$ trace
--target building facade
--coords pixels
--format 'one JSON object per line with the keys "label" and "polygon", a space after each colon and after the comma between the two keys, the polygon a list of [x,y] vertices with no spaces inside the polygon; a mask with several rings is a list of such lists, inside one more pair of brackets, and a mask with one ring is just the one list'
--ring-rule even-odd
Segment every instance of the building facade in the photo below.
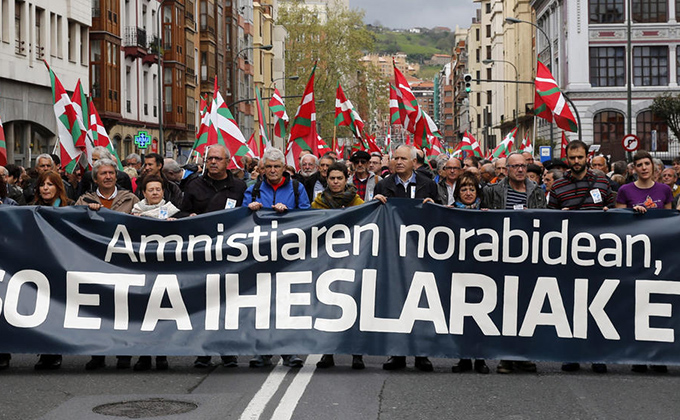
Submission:
{"label": "building facade", "polygon": [[[651,150],[658,157],[669,161],[680,153],[679,141],[671,135],[666,124],[651,113],[650,107],[655,97],[667,92],[679,92],[680,31],[678,24],[680,9],[677,0],[596,0],[574,2],[557,0],[533,0],[532,4],[536,14],[536,24],[546,32],[550,43],[545,42],[543,35],[537,34],[538,55],[551,69],[561,88],[573,101],[580,120],[581,137],[587,143],[601,146],[600,152],[616,160],[626,158],[621,139],[627,134],[636,134],[641,140],[641,148]],[[549,133],[551,124],[540,122],[539,135],[545,138]],[[569,134],[570,139],[579,138],[574,134]],[[551,128],[557,132],[557,126]]]}
{"label": "building facade", "polygon": [[92,20],[92,1],[62,0],[21,1],[13,0],[2,0],[0,10],[0,105],[0,117],[3,122],[7,146],[8,162],[31,167],[39,153],[52,153],[58,141],[56,121],[53,106],[50,77],[43,60],[47,62],[57,75],[68,92],[72,93],[78,80],[88,87],[88,44],[89,30]]}

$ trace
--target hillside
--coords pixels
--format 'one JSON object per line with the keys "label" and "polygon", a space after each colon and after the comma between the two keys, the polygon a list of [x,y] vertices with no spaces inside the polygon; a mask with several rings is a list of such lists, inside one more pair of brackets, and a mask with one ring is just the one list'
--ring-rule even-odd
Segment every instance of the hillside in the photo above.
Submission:
{"label": "hillside", "polygon": [[398,32],[379,26],[368,25],[367,28],[374,33],[376,41],[373,52],[381,54],[393,54],[397,52],[402,52],[408,54],[408,61],[422,64],[434,54],[450,54],[454,45],[454,34],[451,32],[442,32],[423,29],[421,33]]}

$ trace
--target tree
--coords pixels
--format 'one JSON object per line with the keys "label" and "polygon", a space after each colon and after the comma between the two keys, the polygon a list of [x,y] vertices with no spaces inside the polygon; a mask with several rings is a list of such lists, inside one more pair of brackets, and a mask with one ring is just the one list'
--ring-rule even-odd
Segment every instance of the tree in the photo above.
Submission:
{"label": "tree", "polygon": [[656,97],[653,102],[651,108],[652,113],[661,118],[664,119],[672,131],[676,138],[680,139],[680,94],[674,96],[669,92]]}
{"label": "tree", "polygon": [[[287,73],[300,75],[301,83],[287,85],[287,95],[299,95],[303,93],[304,87],[315,61],[318,61],[315,77],[315,96],[317,100],[317,110],[316,119],[320,122],[321,136],[326,139],[332,139],[335,113],[335,98],[337,83],[341,83],[349,100],[353,103],[370,131],[370,122],[377,110],[382,109],[387,113],[389,92],[387,81],[382,81],[377,69],[365,66],[360,60],[367,52],[372,50],[375,40],[375,35],[363,26],[363,12],[356,10],[348,10],[341,7],[328,9],[326,22],[323,22],[300,1],[297,0],[281,7],[276,23],[285,27],[288,33],[286,44],[285,64]],[[294,115],[299,103],[298,99],[288,99],[286,103],[289,115]],[[349,134],[338,132],[338,137]]]}

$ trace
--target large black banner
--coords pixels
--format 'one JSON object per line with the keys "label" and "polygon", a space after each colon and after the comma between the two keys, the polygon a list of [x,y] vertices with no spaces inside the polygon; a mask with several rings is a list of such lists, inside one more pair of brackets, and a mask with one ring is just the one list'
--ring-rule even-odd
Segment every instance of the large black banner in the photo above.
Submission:
{"label": "large black banner", "polygon": [[553,211],[467,211],[391,198],[385,206],[374,202],[350,209],[295,211],[280,215],[272,211],[251,212],[244,207],[176,221],[162,221],[82,208],[1,207],[0,216],[0,352],[84,354],[164,354],[168,355],[330,353],[355,354],[388,354],[577,361],[680,363],[680,348],[674,336],[678,326],[680,213],[673,211],[651,211],[643,215],[624,210],[603,212]]}

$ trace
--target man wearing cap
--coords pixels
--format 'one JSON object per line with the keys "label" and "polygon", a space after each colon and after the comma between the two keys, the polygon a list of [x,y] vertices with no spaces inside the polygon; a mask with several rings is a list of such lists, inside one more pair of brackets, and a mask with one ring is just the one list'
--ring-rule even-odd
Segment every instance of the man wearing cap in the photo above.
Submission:
{"label": "man wearing cap", "polygon": [[365,201],[372,200],[376,183],[380,181],[380,178],[368,170],[369,163],[371,156],[365,151],[359,150],[350,157],[350,160],[354,166],[354,174],[349,178],[349,183],[355,186],[357,190],[357,194]]}

